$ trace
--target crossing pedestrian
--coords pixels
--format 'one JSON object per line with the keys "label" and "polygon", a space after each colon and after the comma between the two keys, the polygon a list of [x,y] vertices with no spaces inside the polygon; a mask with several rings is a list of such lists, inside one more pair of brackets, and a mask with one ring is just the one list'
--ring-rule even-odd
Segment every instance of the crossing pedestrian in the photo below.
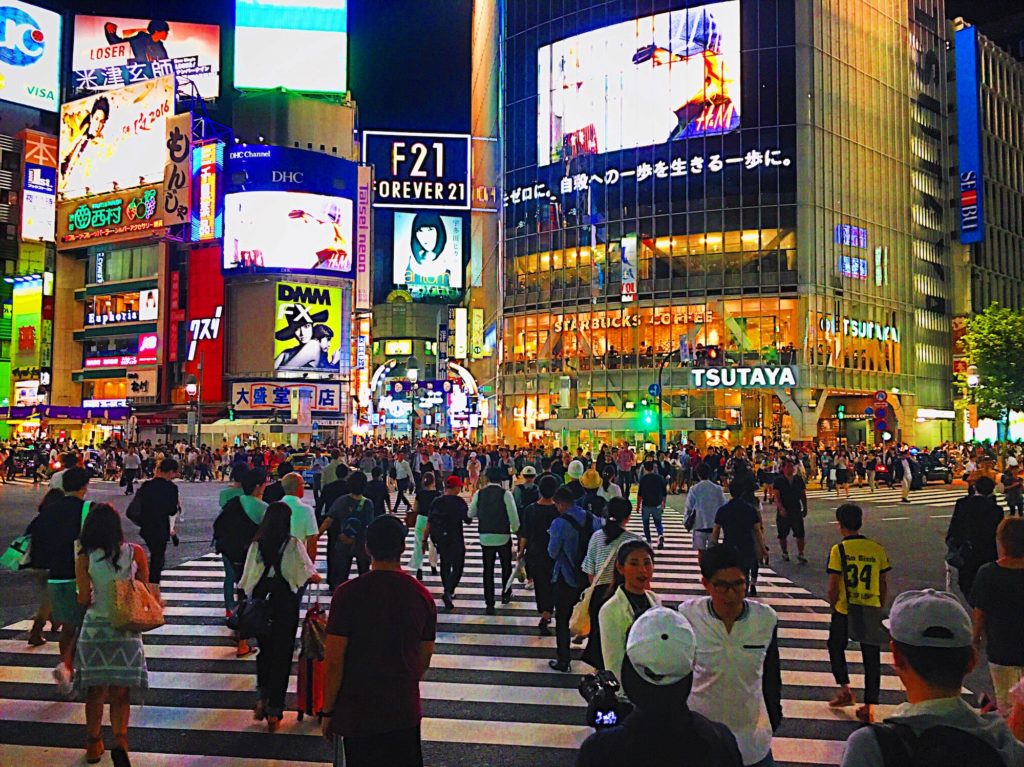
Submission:
{"label": "crossing pedestrian", "polygon": [[149,569],[149,581],[155,594],[159,597],[161,577],[165,562],[167,544],[172,538],[172,518],[180,513],[179,493],[174,481],[178,476],[179,466],[178,460],[166,457],[158,466],[154,477],[141,485],[133,504],[138,506],[140,517],[140,535],[150,552]]}
{"label": "crossing pedestrian", "polygon": [[496,558],[500,561],[501,573],[501,603],[508,604],[511,600],[511,591],[504,588],[512,576],[512,536],[519,529],[519,518],[513,494],[500,484],[507,476],[507,470],[501,466],[489,470],[482,481],[482,486],[473,496],[469,506],[469,519],[478,519],[480,543],[482,548],[485,612],[489,615],[495,615],[494,563]]}
{"label": "crossing pedestrian", "polygon": [[519,540],[519,548],[523,553],[528,577],[533,580],[536,606],[541,617],[538,624],[538,629],[541,636],[551,636],[550,624],[554,608],[553,586],[552,582],[553,560],[548,554],[549,532],[552,523],[558,516],[559,512],[553,500],[553,496],[560,486],[558,479],[549,474],[541,477],[538,483],[539,499],[523,510],[518,534]]}
{"label": "crossing pedestrian", "polygon": [[374,518],[373,503],[363,495],[367,481],[363,472],[356,472],[347,479],[348,493],[335,501],[321,523],[318,535],[328,534],[327,546],[328,582],[332,589],[349,578],[353,560],[360,575],[369,570],[369,558],[365,547],[366,529]]}
{"label": "crossing pedestrian", "polygon": [[134,483],[137,478],[142,465],[140,457],[135,447],[129,447],[129,448],[123,459],[122,476],[121,484],[125,487],[125,495],[131,495],[135,492],[134,487]]}
{"label": "crossing pedestrian", "polygon": [[701,463],[696,467],[697,482],[688,490],[685,506],[684,518],[688,527],[692,528],[692,548],[697,551],[698,562],[702,561],[704,552],[712,542],[717,512],[727,503],[722,487],[710,479],[711,471],[707,465]]}
{"label": "crossing pedestrian", "polygon": [[982,476],[974,484],[975,493],[957,500],[946,535],[947,549],[955,559],[955,566],[958,571],[958,584],[966,600],[970,600],[974,578],[981,566],[997,559],[996,540],[996,530],[1005,515],[993,495],[995,483],[990,476]]}
{"label": "crossing pedestrian", "polygon": [[416,579],[423,580],[422,570],[424,555],[427,554],[432,574],[437,575],[436,563],[438,555],[429,540],[424,534],[428,523],[428,517],[433,503],[441,494],[436,488],[436,474],[432,472],[425,472],[421,479],[421,486],[415,495],[415,516],[413,528],[414,532],[414,546],[409,567],[416,572]]}
{"label": "crossing pedestrian", "polygon": [[805,556],[805,528],[804,521],[808,507],[805,481],[796,473],[795,463],[788,457],[781,462],[782,475],[776,479],[773,488],[774,501],[777,513],[776,518],[777,534],[783,561],[790,561],[787,540],[791,532],[796,540],[799,564],[807,564],[808,560]]}
{"label": "crossing pedestrian", "polygon": [[[45,645],[48,641],[43,635],[43,630],[47,620],[51,621],[51,628],[56,628],[56,623],[52,618],[52,608],[48,591],[47,584],[49,573],[47,568],[42,565],[42,556],[37,559],[35,548],[30,546],[29,553],[30,558],[28,564],[25,568],[31,576],[38,606],[34,615],[27,641],[29,646],[35,647]],[[64,498],[65,494],[63,490],[50,489],[40,502],[37,509],[37,513],[47,506]]]}
{"label": "crossing pedestrian", "polygon": [[467,504],[461,496],[463,485],[462,479],[455,475],[451,475],[446,480],[444,494],[433,502],[429,511],[427,523],[423,533],[424,542],[429,540],[437,549],[443,590],[443,601],[447,611],[453,610],[455,593],[463,574],[466,550],[464,536],[464,526],[470,523]]}
{"label": "crossing pedestrian", "polygon": [[412,503],[405,494],[409,491],[412,486],[413,476],[413,468],[406,459],[406,453],[403,451],[399,451],[392,467],[393,475],[397,488],[397,495],[393,508],[393,512],[397,514],[399,511],[399,504],[404,502],[408,511],[412,511]]}
{"label": "crossing pedestrian", "polygon": [[[593,664],[586,653],[582,659],[598,668],[604,668],[612,672],[618,679],[622,679],[622,667],[629,630],[635,620],[649,609],[660,606],[660,600],[650,588],[654,572],[654,551],[647,542],[639,539],[623,542],[616,551],[610,553],[614,558],[614,571],[612,583],[601,589],[607,593],[598,612],[596,644],[601,657]],[[594,622],[592,622],[591,643],[594,643]],[[592,541],[602,533],[598,532],[592,537]]]}
{"label": "crossing pedestrian", "polygon": [[1007,504],[1008,515],[1024,516],[1024,480],[1021,475],[1016,457],[1009,457],[1006,463],[1006,469],[1001,478],[1003,488],[1004,498]]}
{"label": "crossing pedestrian", "polygon": [[[750,484],[742,477],[731,480],[729,487],[731,499],[718,509],[713,518],[712,530],[709,539],[710,545],[718,545],[720,538],[724,538],[722,544],[735,552],[738,561],[747,579],[747,596],[757,596],[756,584],[759,572],[759,564],[767,558],[767,548],[764,542],[763,526],[755,497],[750,492]],[[703,551],[698,551],[698,564],[703,562]]]}
{"label": "crossing pedestrian", "polygon": [[663,515],[667,501],[667,487],[664,479],[656,470],[656,464],[652,461],[645,461],[643,465],[643,473],[638,484],[638,498],[637,505],[641,510],[644,536],[648,543],[652,543],[651,532],[651,521],[653,520],[658,537],[657,548],[660,550],[664,548],[664,536]]}

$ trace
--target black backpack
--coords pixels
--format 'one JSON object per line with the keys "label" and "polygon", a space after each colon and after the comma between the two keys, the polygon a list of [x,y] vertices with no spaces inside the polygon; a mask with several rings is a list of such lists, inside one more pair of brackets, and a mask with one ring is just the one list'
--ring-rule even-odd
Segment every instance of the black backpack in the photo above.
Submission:
{"label": "black backpack", "polygon": [[899,723],[888,722],[880,724],[871,725],[880,749],[885,767],[992,767],[1008,767],[997,749],[981,738],[966,731],[949,726],[934,726],[916,735],[910,726]]}
{"label": "black backpack", "polygon": [[237,565],[245,562],[249,547],[257,532],[258,526],[246,513],[238,497],[230,499],[215,520],[213,527],[215,550],[227,557],[230,562]]}
{"label": "black backpack", "polygon": [[532,504],[538,501],[540,497],[539,489],[535,483],[524,484],[518,487],[521,502],[518,509],[520,512]]}

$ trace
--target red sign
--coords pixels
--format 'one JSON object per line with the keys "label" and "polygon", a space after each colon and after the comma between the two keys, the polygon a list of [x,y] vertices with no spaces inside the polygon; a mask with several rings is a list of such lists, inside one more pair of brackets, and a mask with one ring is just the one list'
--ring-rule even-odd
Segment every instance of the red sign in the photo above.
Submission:
{"label": "red sign", "polygon": [[[222,251],[220,246],[215,245],[191,250],[188,259],[188,301],[185,330],[186,334],[184,371],[201,378],[204,401],[216,402],[224,400],[223,375],[225,296],[224,282],[221,267]],[[203,370],[200,376],[200,362]]]}
{"label": "red sign", "polygon": [[180,273],[174,270],[170,275],[169,324],[167,338],[168,362],[178,362],[178,325],[182,320],[180,309]]}
{"label": "red sign", "polygon": [[148,364],[157,364],[159,360],[158,349],[158,337],[156,333],[140,334],[138,345],[138,363],[143,365]]}

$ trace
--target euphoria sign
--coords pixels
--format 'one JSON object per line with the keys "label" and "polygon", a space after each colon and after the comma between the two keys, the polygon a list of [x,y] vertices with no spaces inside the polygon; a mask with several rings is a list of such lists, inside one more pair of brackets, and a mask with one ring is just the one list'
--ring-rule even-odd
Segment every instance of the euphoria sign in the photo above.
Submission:
{"label": "euphoria sign", "polygon": [[425,208],[465,210],[470,208],[470,190],[471,145],[469,136],[458,134],[422,134],[363,131],[363,161],[374,167],[374,206],[389,208]]}

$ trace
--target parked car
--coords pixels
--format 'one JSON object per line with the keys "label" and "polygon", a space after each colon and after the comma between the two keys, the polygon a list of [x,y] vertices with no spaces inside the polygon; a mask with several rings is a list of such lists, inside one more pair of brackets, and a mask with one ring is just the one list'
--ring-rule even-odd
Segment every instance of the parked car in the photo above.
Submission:
{"label": "parked car", "polygon": [[315,455],[311,453],[297,453],[292,455],[288,459],[292,464],[294,471],[302,475],[305,485],[311,489],[313,488],[314,478],[315,472],[312,465]]}
{"label": "parked car", "polygon": [[917,456],[918,463],[920,464],[924,478],[926,482],[937,481],[941,481],[947,484],[951,484],[953,480],[953,469],[934,456],[928,453],[922,453]]}
{"label": "parked car", "polygon": [[14,454],[14,462],[16,474],[29,478],[33,477],[36,474],[38,466],[38,459],[37,452],[33,449],[17,449]]}

